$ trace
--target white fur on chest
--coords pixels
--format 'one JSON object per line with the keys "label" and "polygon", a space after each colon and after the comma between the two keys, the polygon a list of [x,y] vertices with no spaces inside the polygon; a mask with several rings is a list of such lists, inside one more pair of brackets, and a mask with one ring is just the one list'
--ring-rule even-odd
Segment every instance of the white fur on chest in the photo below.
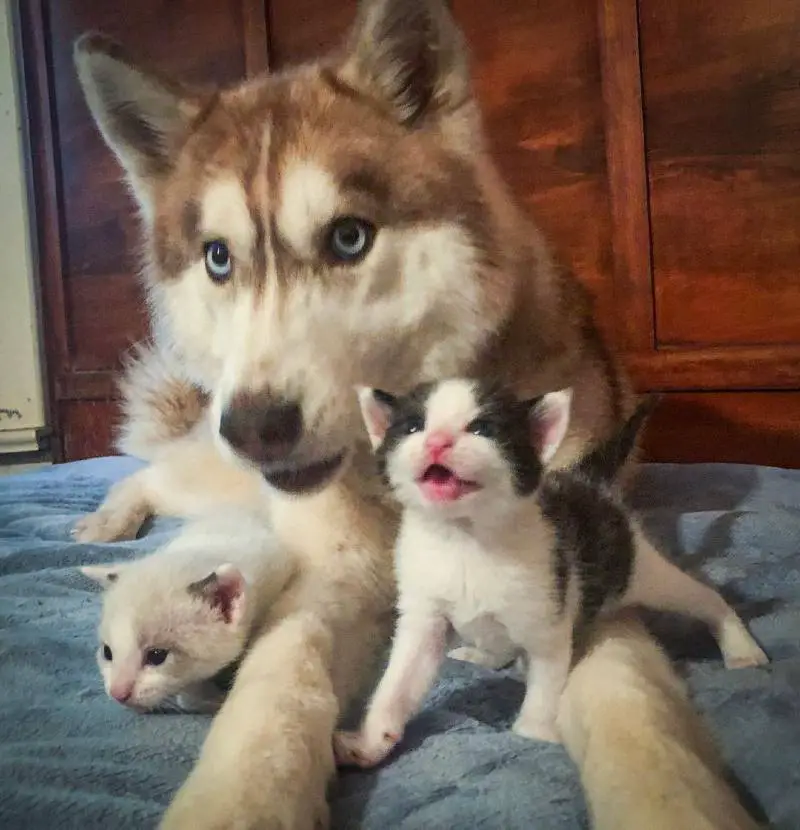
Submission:
{"label": "white fur on chest", "polygon": [[551,558],[552,540],[549,528],[535,516],[516,527],[499,528],[496,537],[489,533],[485,540],[468,528],[454,523],[433,520],[414,511],[406,511],[398,540],[396,565],[401,612],[432,611],[446,617],[461,637],[470,642],[485,638],[493,640],[507,638],[515,645],[527,647],[540,636],[545,638],[558,615],[555,598],[554,574]]}

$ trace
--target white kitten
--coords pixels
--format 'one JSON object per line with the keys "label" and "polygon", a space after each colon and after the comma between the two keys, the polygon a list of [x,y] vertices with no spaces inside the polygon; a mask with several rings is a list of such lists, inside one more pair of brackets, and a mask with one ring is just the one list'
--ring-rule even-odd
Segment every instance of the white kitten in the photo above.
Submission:
{"label": "white kitten", "polygon": [[216,711],[224,695],[212,679],[238,660],[248,643],[249,635],[294,574],[294,560],[278,544],[263,513],[232,509],[186,524],[177,537],[162,548],[136,561],[81,567],[83,573],[105,587],[97,659],[108,695],[136,710],[149,710],[173,703],[185,711]]}
{"label": "white kitten", "polygon": [[[648,408],[640,408],[618,434],[569,471],[543,471],[567,432],[571,399],[568,389],[522,403],[502,389],[461,379],[423,386],[398,399],[376,389],[359,391],[363,415],[382,471],[405,509],[396,551],[400,614],[390,660],[358,733],[337,733],[334,744],[338,762],[370,766],[382,760],[396,743],[435,678],[452,629],[481,647],[480,662],[507,662],[521,649],[528,661],[527,693],[513,728],[520,735],[557,741],[557,705],[571,667],[574,637],[583,635],[601,611],[636,603],[690,614],[707,622],[715,633],[728,666],[756,665],[767,660],[734,611],[713,589],[702,585],[665,560],[645,538],[608,483],[630,453]],[[487,645],[495,653],[482,660]]]}

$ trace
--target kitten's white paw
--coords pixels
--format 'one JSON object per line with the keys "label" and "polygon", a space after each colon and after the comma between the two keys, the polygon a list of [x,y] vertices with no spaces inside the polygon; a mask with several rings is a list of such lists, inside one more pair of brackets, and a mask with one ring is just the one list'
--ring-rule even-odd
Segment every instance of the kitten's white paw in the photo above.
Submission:
{"label": "kitten's white paw", "polygon": [[549,718],[541,717],[534,717],[529,715],[525,717],[520,716],[512,726],[512,732],[526,738],[558,744],[562,743],[562,738],[554,720]]}
{"label": "kitten's white paw", "polygon": [[741,620],[737,617],[731,617],[721,627],[719,641],[725,667],[729,669],[746,668],[769,664],[769,659],[765,653],[758,645]]}
{"label": "kitten's white paw", "polygon": [[402,737],[400,733],[392,731],[370,730],[369,732],[362,730],[360,731],[337,731],[333,737],[333,749],[337,766],[358,766],[364,768],[369,768],[378,764],[386,758]]}
{"label": "kitten's white paw", "polygon": [[754,642],[751,647],[746,650],[739,653],[728,653],[724,655],[724,665],[728,670],[760,666],[769,664],[769,659],[765,652]]}
{"label": "kitten's white paw", "polygon": [[99,543],[130,540],[135,539],[143,521],[139,514],[123,513],[116,511],[109,511],[101,509],[95,512],[84,516],[75,523],[70,533],[78,542],[89,543]]}
{"label": "kitten's white paw", "polygon": [[469,646],[462,646],[453,649],[448,653],[448,657],[453,659],[471,663],[481,666],[493,669],[498,669],[503,667],[510,661],[505,659],[505,655],[499,656],[478,648]]}

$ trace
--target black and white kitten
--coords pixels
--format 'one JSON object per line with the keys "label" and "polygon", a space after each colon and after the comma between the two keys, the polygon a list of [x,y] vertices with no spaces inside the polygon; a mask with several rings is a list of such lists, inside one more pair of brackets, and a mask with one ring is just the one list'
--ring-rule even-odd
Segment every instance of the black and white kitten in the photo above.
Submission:
{"label": "black and white kitten", "polygon": [[621,606],[638,604],[687,614],[705,621],[713,630],[727,667],[754,666],[768,661],[735,612],[715,590],[696,581],[660,555],[608,483],[630,453],[647,412],[641,408],[613,439],[569,471],[544,471],[567,433],[572,392],[563,389],[523,403],[503,389],[460,378],[421,386],[403,398],[372,389],[358,390],[362,413],[381,468],[404,511],[396,549],[399,616],[390,660],[358,732],[338,732],[334,742],[338,763],[370,766],[382,760],[397,742],[437,674],[452,629],[500,663],[510,661],[519,649],[528,660],[527,692],[513,729],[522,736],[559,741],[556,723],[558,703],[571,667],[574,638],[601,613]]}

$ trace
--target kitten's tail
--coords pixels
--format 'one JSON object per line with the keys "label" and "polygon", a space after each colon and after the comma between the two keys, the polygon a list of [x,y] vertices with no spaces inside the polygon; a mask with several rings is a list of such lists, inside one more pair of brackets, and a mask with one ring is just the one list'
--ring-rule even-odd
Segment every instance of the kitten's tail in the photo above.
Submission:
{"label": "kitten's tail", "polygon": [[610,482],[615,479],[631,456],[645,423],[660,400],[661,395],[649,394],[639,404],[633,413],[612,437],[583,457],[577,464],[575,469],[592,480],[604,482]]}

